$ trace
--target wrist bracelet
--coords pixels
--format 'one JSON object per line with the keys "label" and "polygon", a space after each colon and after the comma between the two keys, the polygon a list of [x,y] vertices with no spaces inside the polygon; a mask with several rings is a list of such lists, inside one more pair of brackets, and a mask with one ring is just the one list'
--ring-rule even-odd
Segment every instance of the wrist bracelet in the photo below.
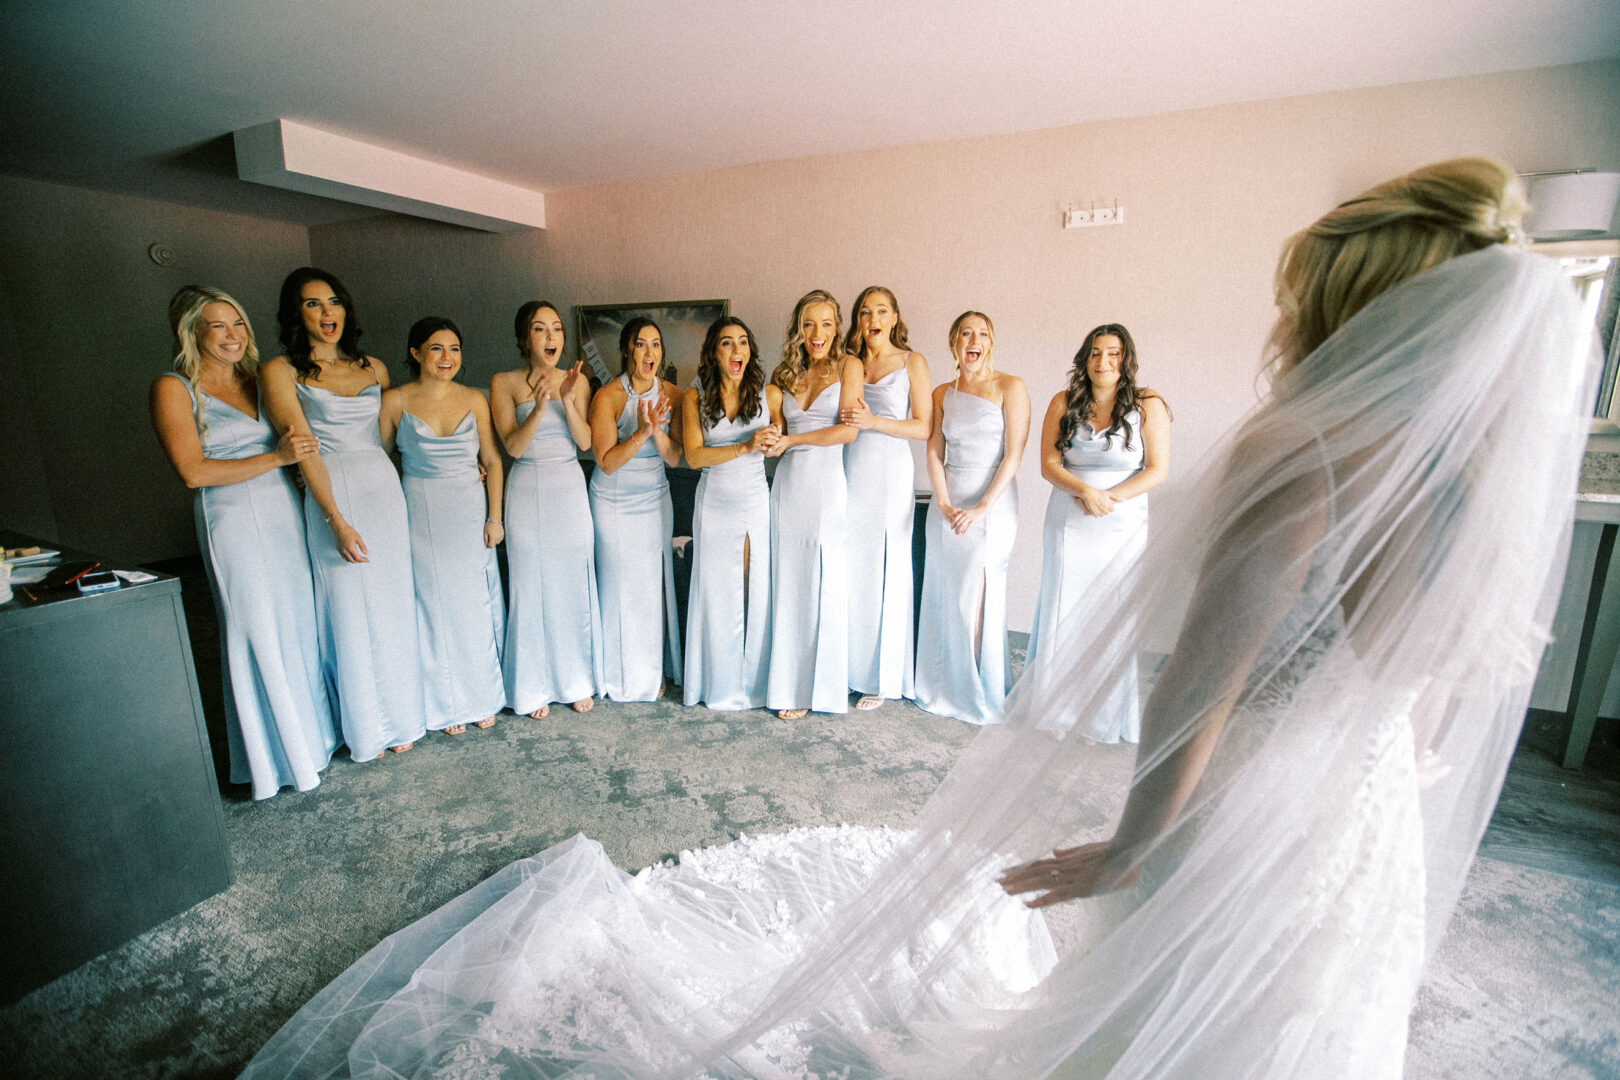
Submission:
{"label": "wrist bracelet", "polygon": [[500,521],[486,518],[486,524],[493,525],[502,526],[504,522]]}

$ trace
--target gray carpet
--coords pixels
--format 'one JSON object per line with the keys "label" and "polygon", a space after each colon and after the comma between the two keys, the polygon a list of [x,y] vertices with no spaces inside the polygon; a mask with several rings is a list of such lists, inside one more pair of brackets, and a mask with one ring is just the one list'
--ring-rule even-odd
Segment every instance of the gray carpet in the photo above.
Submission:
{"label": "gray carpet", "polygon": [[[703,844],[801,824],[906,824],[976,731],[896,702],[871,712],[784,722],[765,712],[715,713],[668,704],[601,705],[584,718],[560,708],[545,722],[504,714],[494,729],[431,737],[406,754],[356,766],[340,755],[315,791],[253,803],[231,788],[224,807],[237,876],[233,887],[0,1011],[0,1057],[7,1075],[31,1077],[224,1077],[233,1075],[298,1005],[379,940],[512,861],[581,831],[601,841],[616,863],[631,869]],[[1593,772],[1564,774],[1535,746],[1525,745],[1515,761],[1503,804],[1412,1019],[1408,1075],[1414,1078],[1620,1077],[1620,1024],[1612,1001],[1620,980],[1620,857],[1620,785]],[[211,707],[218,694],[205,624],[212,613],[192,609],[205,700]],[[1099,781],[1128,776],[1130,749],[1097,747]]]}

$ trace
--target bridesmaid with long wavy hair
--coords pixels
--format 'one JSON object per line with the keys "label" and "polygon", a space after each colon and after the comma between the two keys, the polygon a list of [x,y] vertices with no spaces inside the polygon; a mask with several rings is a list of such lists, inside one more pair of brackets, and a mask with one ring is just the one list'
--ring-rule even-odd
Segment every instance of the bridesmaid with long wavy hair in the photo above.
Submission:
{"label": "bridesmaid with long wavy hair", "polygon": [[578,452],[591,448],[590,389],[580,362],[564,370],[565,329],[559,308],[547,300],[526,302],[516,313],[513,332],[524,367],[496,374],[490,385],[490,406],[496,433],[514,462],[506,481],[505,525],[509,588],[504,668],[508,702],[517,713],[543,720],[554,702],[569,702],[576,713],[589,711],[602,686],[602,625],[598,602],[594,524]]}
{"label": "bridesmaid with long wavy hair", "polygon": [[638,317],[627,321],[620,334],[621,376],[601,387],[593,397],[590,426],[597,465],[589,484],[596,530],[597,580],[604,635],[603,694],[617,701],[650,701],[662,696],[664,676],[683,677],[673,566],[673,506],[664,467],[679,464],[682,455],[680,417],[674,413],[679,391],[659,375],[664,357],[661,329],[650,318]]}
{"label": "bridesmaid with long wavy hair", "polygon": [[772,629],[766,704],[784,719],[798,719],[811,710],[842,714],[849,708],[848,645],[847,492],[842,449],[857,437],[857,428],[838,422],[841,411],[853,408],[864,380],[862,361],[843,352],[841,308],[829,292],[815,289],[799,299],[787,327],[781,359],[770,380],[780,389],[785,432],[770,451],[782,457],[771,489]]}
{"label": "bridesmaid with long wavy hair", "polygon": [[683,689],[684,703],[722,710],[752,709],[764,705],[770,629],[770,502],[763,461],[781,436],[781,388],[766,383],[753,334],[742,320],[727,315],[710,325],[702,346],[696,380],[683,399],[683,439],[687,463],[702,471],[694,500],[692,575],[689,589]]}
{"label": "bridesmaid with long wavy hair", "polygon": [[908,348],[908,331],[892,290],[870,285],[858,297],[845,348],[863,362],[862,396],[840,414],[843,423],[860,429],[856,440],[845,448],[849,506],[849,675],[851,689],[860,694],[857,709],[876,708],[882,700],[913,696],[914,653],[912,539],[915,511],[915,472],[910,445],[927,439],[931,429],[931,381],[926,358]]}
{"label": "bridesmaid with long wavy hair", "polygon": [[254,799],[269,798],[284,786],[314,789],[339,742],[320,664],[312,578],[304,545],[305,524],[301,500],[285,469],[317,453],[314,436],[271,426],[256,379],[259,355],[248,318],[234,298],[217,289],[188,284],[170,300],[169,317],[175,341],[174,371],[153,381],[150,397],[151,418],[165,454],[187,487],[194,490],[194,523],[219,618],[222,643],[224,702],[232,783],[250,783]]}
{"label": "bridesmaid with long wavy hair", "polygon": [[277,317],[285,354],[267,363],[260,374],[266,402],[277,428],[318,438],[321,452],[298,463],[304,479],[308,550],[314,575],[319,639],[328,683],[351,756],[358,761],[374,759],[385,749],[406,752],[426,731],[407,511],[399,477],[382,446],[379,419],[382,393],[390,385],[386,365],[359,349],[360,329],[351,296],[334,275],[311,266],[292,271],[282,284]]}
{"label": "bridesmaid with long wavy hair", "polygon": [[1022,379],[997,371],[994,361],[994,327],[987,315],[967,310],[954,321],[948,338],[957,367],[956,378],[934,390],[934,422],[928,445],[928,467],[935,495],[927,517],[927,545],[919,633],[915,700],[924,710],[978,724],[1000,723],[1011,676],[1006,627],[1006,583],[1017,526],[1016,474],[1027,440],[1031,405]]}
{"label": "bridesmaid with long wavy hair", "polygon": [[[1041,586],[1028,652],[1030,664],[1056,647],[1064,620],[1114,560],[1135,560],[1146,547],[1148,535],[1148,492],[1168,478],[1170,410],[1159,393],[1137,385],[1138,364],[1135,343],[1125,326],[1111,323],[1093,328],[1077,351],[1067,388],[1053,396],[1046,413],[1041,438],[1042,475],[1053,486],[1044,523]],[[1140,709],[1137,673],[1131,668],[1104,709],[1092,713],[1082,734],[1101,742],[1138,742]]]}

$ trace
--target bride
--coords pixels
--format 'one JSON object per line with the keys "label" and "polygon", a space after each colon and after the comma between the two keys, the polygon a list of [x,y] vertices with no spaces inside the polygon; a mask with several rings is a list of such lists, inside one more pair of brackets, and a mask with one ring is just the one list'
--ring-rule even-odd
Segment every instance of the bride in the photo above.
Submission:
{"label": "bride", "polygon": [[[1458,895],[1514,745],[1562,576],[1592,368],[1576,352],[1580,306],[1551,261],[1514,249],[1523,202],[1513,171],[1494,161],[1459,158],[1400,177],[1340,206],[1286,244],[1278,272],[1271,394],[1228,437],[1209,465],[1155,505],[1154,537],[1138,562],[1111,566],[1009,699],[1006,725],[981,732],[908,832],[828,828],[746,839],[626,876],[583,836],[521,861],[376,947],[304,1007],[250,1064],[244,1076],[645,1077],[1399,1077],[1411,998]],[[1086,818],[1089,746],[1044,720],[1099,709],[1141,646],[1148,614],[1183,612],[1177,644],[1145,707],[1135,776],[1117,827]],[[1002,891],[1034,895],[1032,912]]]}

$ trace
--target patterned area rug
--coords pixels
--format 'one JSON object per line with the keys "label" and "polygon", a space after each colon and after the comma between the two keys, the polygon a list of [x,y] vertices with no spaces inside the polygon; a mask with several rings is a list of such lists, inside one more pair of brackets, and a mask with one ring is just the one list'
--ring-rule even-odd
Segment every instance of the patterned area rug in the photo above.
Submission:
{"label": "patterned area rug", "polygon": [[[237,881],[227,890],[0,1011],[0,1057],[12,1077],[230,1077],[301,1003],[383,937],[447,901],[505,864],[580,832],[600,841],[618,865],[633,869],[701,845],[794,826],[848,823],[902,826],[914,815],[977,729],[894,702],[870,711],[784,722],[766,712],[716,713],[665,702],[637,705],[600,704],[584,717],[558,706],[545,722],[503,714],[494,729],[427,738],[410,752],[356,765],[339,752],[317,789],[252,803],[235,787],[224,795]],[[1414,1012],[1408,1077],[1594,1078],[1620,1075],[1620,1028],[1611,999],[1620,982],[1617,784],[1574,777],[1576,818],[1562,819],[1545,770],[1524,749],[1510,779],[1502,828],[1494,827]],[[218,714],[217,652],[205,585],[186,583],[205,707]],[[1104,826],[1131,771],[1129,747],[1096,747],[1096,822]]]}

